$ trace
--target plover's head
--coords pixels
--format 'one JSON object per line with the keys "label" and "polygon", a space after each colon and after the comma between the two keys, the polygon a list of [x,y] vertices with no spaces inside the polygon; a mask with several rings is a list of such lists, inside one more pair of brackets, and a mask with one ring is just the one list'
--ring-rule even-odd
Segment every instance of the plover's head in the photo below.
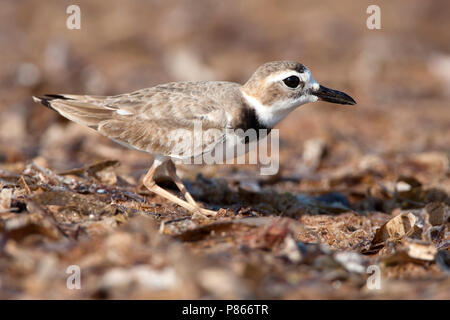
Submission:
{"label": "plover's head", "polygon": [[246,84],[241,87],[241,91],[244,98],[250,107],[254,108],[259,121],[268,127],[272,128],[290,112],[297,107],[306,103],[321,100],[339,104],[352,105],[357,104],[351,97],[342,92],[330,89],[320,85],[314,79],[308,68],[301,64],[296,62],[284,61],[276,61],[267,63],[258,68]]}

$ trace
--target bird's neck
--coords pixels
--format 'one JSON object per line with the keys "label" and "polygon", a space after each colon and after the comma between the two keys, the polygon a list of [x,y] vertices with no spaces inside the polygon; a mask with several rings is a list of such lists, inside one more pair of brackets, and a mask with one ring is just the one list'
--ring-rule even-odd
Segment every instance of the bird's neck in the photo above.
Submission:
{"label": "bird's neck", "polygon": [[276,124],[282,120],[292,111],[298,106],[296,105],[287,104],[285,105],[267,106],[263,104],[256,98],[246,93],[245,91],[241,90],[242,98],[245,105],[252,110],[256,118],[256,121],[263,127],[272,129]]}

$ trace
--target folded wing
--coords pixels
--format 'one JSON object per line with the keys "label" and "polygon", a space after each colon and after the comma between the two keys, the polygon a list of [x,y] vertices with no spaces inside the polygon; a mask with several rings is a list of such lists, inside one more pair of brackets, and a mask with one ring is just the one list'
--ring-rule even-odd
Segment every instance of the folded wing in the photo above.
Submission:
{"label": "folded wing", "polygon": [[138,150],[180,159],[195,157],[212,149],[224,140],[225,130],[228,124],[225,110],[219,107],[214,99],[210,99],[192,90],[192,84],[174,83],[171,88],[171,84],[141,90],[128,94],[112,96],[56,95],[47,95],[39,97],[33,97],[35,101],[39,102],[75,122],[97,130],[102,134],[119,143]]}

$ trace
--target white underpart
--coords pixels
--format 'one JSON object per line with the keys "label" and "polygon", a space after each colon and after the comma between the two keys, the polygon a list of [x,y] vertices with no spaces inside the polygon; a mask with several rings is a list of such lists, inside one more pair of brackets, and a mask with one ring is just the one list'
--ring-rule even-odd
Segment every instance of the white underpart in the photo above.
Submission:
{"label": "white underpart", "polygon": [[116,111],[118,113],[116,114],[123,115],[132,115],[133,113],[127,110],[121,109],[120,109]]}
{"label": "white underpart", "polygon": [[259,121],[268,127],[272,128],[296,108],[306,103],[318,101],[318,97],[307,92],[312,91],[317,91],[320,86],[312,76],[310,71],[306,69],[305,73],[300,73],[293,71],[289,71],[269,76],[265,81],[272,82],[280,81],[290,76],[298,76],[305,85],[302,91],[305,93],[295,100],[281,97],[278,101],[271,105],[265,105],[260,102],[257,97],[249,95],[241,90],[244,97],[250,106],[254,108]]}

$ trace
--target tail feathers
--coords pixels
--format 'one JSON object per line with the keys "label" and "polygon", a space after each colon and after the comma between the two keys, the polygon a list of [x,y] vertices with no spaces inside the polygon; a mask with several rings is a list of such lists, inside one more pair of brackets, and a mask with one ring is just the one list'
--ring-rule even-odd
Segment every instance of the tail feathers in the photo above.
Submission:
{"label": "tail feathers", "polygon": [[49,108],[56,111],[68,119],[83,125],[93,128],[97,128],[99,122],[110,118],[112,114],[115,110],[103,105],[103,99],[98,99],[101,97],[95,97],[71,95],[47,94],[43,96],[33,97],[33,101],[40,103]]}
{"label": "tail feathers", "polygon": [[47,94],[43,96],[34,96],[32,97],[35,102],[41,103],[45,106],[53,110],[56,110],[52,107],[51,102],[51,101],[56,99],[65,100],[70,100],[72,99],[68,97],[63,95],[53,94]]}

